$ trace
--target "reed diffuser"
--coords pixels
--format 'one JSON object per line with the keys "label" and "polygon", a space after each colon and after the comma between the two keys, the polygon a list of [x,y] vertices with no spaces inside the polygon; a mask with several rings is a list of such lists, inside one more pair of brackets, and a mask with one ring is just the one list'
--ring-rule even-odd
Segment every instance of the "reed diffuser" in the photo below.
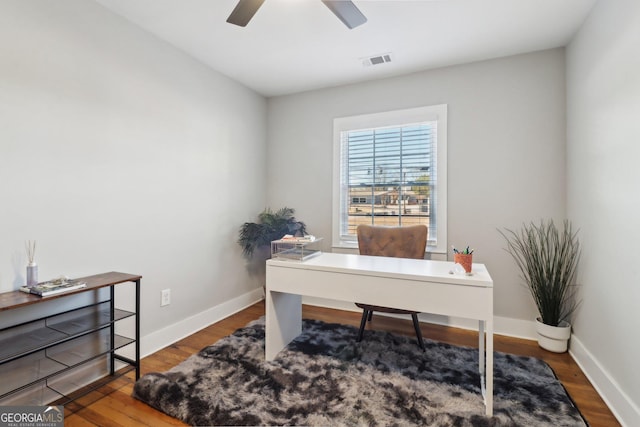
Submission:
{"label": "reed diffuser", "polygon": [[32,241],[28,240],[25,244],[27,253],[28,263],[26,271],[26,276],[27,278],[26,283],[27,287],[31,287],[38,284],[38,267],[35,261],[36,240]]}

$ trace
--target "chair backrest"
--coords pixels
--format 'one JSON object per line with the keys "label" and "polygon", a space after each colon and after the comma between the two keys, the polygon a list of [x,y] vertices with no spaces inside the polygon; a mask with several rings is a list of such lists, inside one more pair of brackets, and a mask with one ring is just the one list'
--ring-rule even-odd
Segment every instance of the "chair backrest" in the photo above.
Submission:
{"label": "chair backrest", "polygon": [[420,259],[424,259],[426,245],[428,232],[428,228],[424,225],[420,225],[401,227],[391,227],[381,226],[359,225],[357,228],[359,251],[361,255],[368,255]]}

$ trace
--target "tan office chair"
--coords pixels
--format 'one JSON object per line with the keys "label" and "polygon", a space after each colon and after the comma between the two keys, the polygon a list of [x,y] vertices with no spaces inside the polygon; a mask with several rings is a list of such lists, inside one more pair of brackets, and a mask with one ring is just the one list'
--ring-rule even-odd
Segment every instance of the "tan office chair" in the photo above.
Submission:
{"label": "tan office chair", "polygon": [[[357,234],[360,254],[365,255],[395,257],[405,258],[424,259],[428,230],[426,226],[421,225],[402,227],[391,227],[361,225],[357,226]],[[371,321],[373,311],[401,314],[411,314],[419,346],[424,350],[425,349],[417,316],[418,312],[358,303],[355,304],[364,310],[363,311],[357,342],[361,342],[367,320]]]}

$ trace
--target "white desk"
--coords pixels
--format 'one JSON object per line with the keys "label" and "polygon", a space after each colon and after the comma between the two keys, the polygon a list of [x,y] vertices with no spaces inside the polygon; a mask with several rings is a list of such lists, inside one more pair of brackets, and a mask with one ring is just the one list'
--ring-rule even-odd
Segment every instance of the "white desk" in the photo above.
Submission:
{"label": "white desk", "polygon": [[[301,333],[302,314],[301,295],[369,304],[479,320],[479,368],[487,415],[491,416],[493,411],[493,282],[484,264],[473,264],[473,276],[450,274],[454,264],[450,262],[378,257],[332,253],[323,253],[304,262],[298,262],[272,259],[267,261],[266,274],[265,360],[273,360],[279,351]],[[485,356],[485,331],[486,335],[486,361]]]}

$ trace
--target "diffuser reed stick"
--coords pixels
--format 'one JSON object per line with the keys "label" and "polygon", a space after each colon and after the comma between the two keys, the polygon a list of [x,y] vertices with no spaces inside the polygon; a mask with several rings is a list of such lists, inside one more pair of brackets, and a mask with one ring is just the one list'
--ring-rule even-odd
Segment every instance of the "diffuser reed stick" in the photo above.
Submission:
{"label": "diffuser reed stick", "polygon": [[27,240],[25,244],[29,265],[34,265],[35,263],[35,259],[36,241]]}

